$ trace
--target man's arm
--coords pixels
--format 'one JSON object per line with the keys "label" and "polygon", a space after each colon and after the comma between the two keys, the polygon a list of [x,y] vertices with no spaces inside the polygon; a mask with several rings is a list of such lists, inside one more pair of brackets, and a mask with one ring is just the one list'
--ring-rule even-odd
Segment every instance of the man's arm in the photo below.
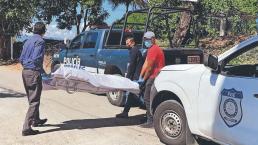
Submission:
{"label": "man's arm", "polygon": [[24,45],[22,51],[22,52],[19,59],[20,63],[23,65],[24,56],[25,50]]}
{"label": "man's arm", "polygon": [[148,79],[151,73],[153,66],[154,62],[155,61],[151,60],[146,59],[142,70],[143,72],[141,74],[142,78],[143,76],[144,81]]}
{"label": "man's arm", "polygon": [[140,77],[143,77],[146,71],[146,67],[147,63],[145,58],[145,61],[143,65],[141,70]]}

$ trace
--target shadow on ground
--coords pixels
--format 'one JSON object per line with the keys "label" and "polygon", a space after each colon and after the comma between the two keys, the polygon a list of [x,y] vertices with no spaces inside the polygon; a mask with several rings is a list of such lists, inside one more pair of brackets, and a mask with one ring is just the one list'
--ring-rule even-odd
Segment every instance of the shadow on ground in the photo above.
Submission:
{"label": "shadow on ground", "polygon": [[108,127],[123,126],[127,126],[138,125],[142,123],[141,121],[144,117],[144,113],[140,115],[132,116],[127,119],[122,119],[113,117],[111,118],[106,118],[90,119],[72,120],[63,122],[62,124],[47,124],[43,126],[57,127],[59,128],[52,129],[45,131],[40,132],[43,133],[53,132],[66,130],[83,129],[90,129]]}
{"label": "shadow on ground", "polygon": [[200,145],[221,145],[214,142],[207,140],[206,140],[202,138],[198,138],[197,140],[197,144]]}
{"label": "shadow on ground", "polygon": [[18,59],[10,60],[11,59],[7,60],[0,59],[0,66],[6,65],[10,65],[14,64],[19,63]]}
{"label": "shadow on ground", "polygon": [[9,89],[1,87],[0,88],[0,98],[18,98],[26,96],[26,94],[22,93]]}

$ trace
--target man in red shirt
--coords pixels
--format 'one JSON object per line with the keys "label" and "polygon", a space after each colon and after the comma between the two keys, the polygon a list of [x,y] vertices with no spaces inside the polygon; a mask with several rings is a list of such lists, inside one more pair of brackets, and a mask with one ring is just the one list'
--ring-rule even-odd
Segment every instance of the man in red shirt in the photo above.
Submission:
{"label": "man in red shirt", "polygon": [[160,71],[165,65],[165,59],[163,51],[156,43],[156,40],[155,35],[153,32],[149,31],[144,34],[144,43],[145,45],[148,49],[147,56],[141,71],[140,75],[140,79],[142,79],[146,82],[144,95],[144,99],[146,106],[146,108],[147,122],[141,125],[141,127],[148,128],[153,127],[153,117],[150,113],[150,96],[151,86],[153,85],[155,77],[157,76]]}

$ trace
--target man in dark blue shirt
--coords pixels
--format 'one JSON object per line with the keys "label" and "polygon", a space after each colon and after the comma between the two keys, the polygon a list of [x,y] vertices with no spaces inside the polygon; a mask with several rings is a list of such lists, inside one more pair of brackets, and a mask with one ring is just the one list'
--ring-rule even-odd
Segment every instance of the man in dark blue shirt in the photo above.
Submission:
{"label": "man in dark blue shirt", "polygon": [[34,30],[33,31],[34,35],[25,42],[20,58],[20,63],[21,63],[23,67],[22,76],[24,85],[28,99],[29,104],[29,108],[26,115],[25,121],[23,126],[22,135],[25,136],[38,134],[40,132],[37,130],[32,130],[31,126],[35,127],[36,126],[42,125],[48,120],[46,119],[40,119],[39,115],[39,111],[40,99],[42,88],[42,84],[41,73],[43,73],[44,72],[43,67],[43,63],[45,47],[45,41],[41,37],[45,34],[46,30],[45,24],[41,22],[37,22],[34,26]]}
{"label": "man in dark blue shirt", "polygon": [[[136,47],[135,41],[133,37],[128,37],[126,40],[126,44],[129,48],[129,66],[128,66],[126,78],[127,78],[133,81],[136,80],[138,80],[142,66],[144,62],[144,60],[142,54],[137,46]],[[117,118],[128,118],[128,113],[131,107],[135,105],[142,106],[143,104],[143,102],[141,102],[139,97],[132,93],[126,94],[127,96],[127,98],[122,113],[116,115]]]}

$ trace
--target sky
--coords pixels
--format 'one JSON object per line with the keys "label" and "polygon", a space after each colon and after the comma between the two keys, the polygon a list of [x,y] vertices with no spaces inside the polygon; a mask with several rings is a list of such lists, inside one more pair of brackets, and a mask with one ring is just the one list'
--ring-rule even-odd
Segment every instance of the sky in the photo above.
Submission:
{"label": "sky", "polygon": [[[64,38],[71,39],[75,37],[76,33],[76,28],[77,27],[73,26],[72,30],[68,30],[64,29],[62,30],[57,28],[56,25],[57,25],[55,21],[53,21],[48,25],[47,26],[47,30],[45,36],[44,34],[44,38],[47,38],[60,40],[64,40]],[[109,15],[110,14],[106,21],[107,24],[110,25],[116,20],[121,18],[124,15],[125,11],[125,6],[123,5],[121,5],[115,9],[113,9],[111,4],[106,0],[105,1],[103,4],[103,8],[108,11]],[[26,39],[30,36],[32,35],[32,33],[28,33],[24,30],[21,34],[21,36],[17,38],[18,41],[22,41]],[[83,27],[83,23],[81,23],[81,28]]]}

